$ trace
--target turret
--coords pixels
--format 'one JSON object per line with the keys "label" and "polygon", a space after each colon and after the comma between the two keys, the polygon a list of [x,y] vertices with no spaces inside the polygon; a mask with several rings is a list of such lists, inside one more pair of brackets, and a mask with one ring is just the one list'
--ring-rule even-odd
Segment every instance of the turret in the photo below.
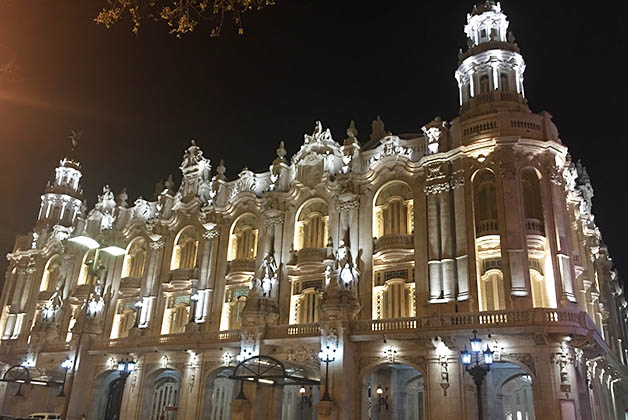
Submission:
{"label": "turret", "polygon": [[47,183],[44,194],[41,197],[41,204],[37,224],[38,227],[61,225],[67,227],[73,225],[76,219],[80,214],[83,201],[83,192],[80,184],[80,180],[82,176],[80,162],[73,156],[76,144],[76,140],[72,138],[74,144],[70,157],[67,157],[60,161],[59,165],[55,170],[55,177],[52,182]]}
{"label": "turret", "polygon": [[509,21],[502,11],[500,2],[487,1],[473,7],[472,13],[467,15],[467,23],[464,28],[467,38],[468,51],[459,53],[459,66],[455,73],[455,77],[458,83],[461,109],[461,115],[472,110],[476,110],[474,114],[493,111],[497,108],[518,111],[529,111],[524,96],[523,76],[525,69],[525,63],[512,32],[508,32]]}

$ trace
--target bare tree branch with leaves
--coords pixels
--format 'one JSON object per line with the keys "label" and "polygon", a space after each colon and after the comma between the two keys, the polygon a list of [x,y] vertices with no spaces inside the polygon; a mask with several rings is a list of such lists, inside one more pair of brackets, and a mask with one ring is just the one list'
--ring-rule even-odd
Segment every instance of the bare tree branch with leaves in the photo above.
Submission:
{"label": "bare tree branch with leaves", "polygon": [[200,22],[205,22],[210,28],[210,36],[217,36],[221,34],[225,17],[230,15],[240,35],[244,33],[242,18],[243,14],[252,11],[258,11],[264,8],[275,4],[274,0],[107,0],[108,6],[102,9],[94,20],[108,28],[126,16],[130,18],[133,24],[133,32],[138,34],[141,23],[147,20],[158,21],[165,21],[170,28],[170,33],[179,37],[194,30]]}

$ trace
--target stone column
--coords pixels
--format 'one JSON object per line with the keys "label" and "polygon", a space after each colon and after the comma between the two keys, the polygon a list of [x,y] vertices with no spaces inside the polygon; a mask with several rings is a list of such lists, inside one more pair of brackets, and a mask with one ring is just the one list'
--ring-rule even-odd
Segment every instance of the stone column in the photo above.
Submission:
{"label": "stone column", "polygon": [[455,275],[455,261],[453,258],[453,245],[454,236],[452,228],[451,197],[451,191],[447,189],[439,194],[440,212],[440,244],[443,292],[443,298],[448,301],[455,300],[455,294],[456,282]]}
{"label": "stone column", "polygon": [[458,293],[456,297],[457,301],[466,301],[470,299],[469,284],[469,265],[467,231],[467,216],[465,198],[465,177],[464,170],[460,169],[452,174],[451,186],[453,191],[455,231],[455,248],[457,276],[457,283]]}
{"label": "stone column", "polygon": [[428,220],[426,212],[427,204],[426,195],[424,191],[424,186],[422,183],[414,188],[414,229],[415,287],[415,301],[416,315],[424,315],[427,311],[427,306],[430,294],[428,255],[430,246],[428,236]]}
{"label": "stone column", "polygon": [[438,207],[438,196],[430,191],[426,191],[427,197],[427,202],[428,258],[430,294],[430,300],[438,299],[442,293],[442,286],[440,260],[439,226]]}
{"label": "stone column", "polygon": [[569,224],[565,206],[564,180],[559,169],[555,167],[553,162],[548,162],[549,167],[545,176],[541,181],[541,188],[542,202],[547,204],[543,207],[550,248],[553,271],[555,282],[556,296],[561,306],[568,306],[571,302],[575,302],[575,297],[573,283],[573,268],[570,261],[570,249],[568,237]]}
{"label": "stone column", "polygon": [[507,263],[510,281],[510,293],[513,308],[528,308],[532,306],[530,287],[529,263],[527,256],[527,240],[524,228],[524,216],[521,212],[523,208],[523,204],[516,169],[510,159],[512,159],[511,153],[503,153],[507,161],[501,163],[500,173],[501,185],[501,194],[497,194],[503,198],[499,202],[498,210],[503,208],[503,215],[500,221],[500,235],[503,264]]}

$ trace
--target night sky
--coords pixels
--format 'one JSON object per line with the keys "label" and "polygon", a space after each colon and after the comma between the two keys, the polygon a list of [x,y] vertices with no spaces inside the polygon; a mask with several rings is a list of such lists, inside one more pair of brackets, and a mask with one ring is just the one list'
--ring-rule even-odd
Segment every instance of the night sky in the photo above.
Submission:
{"label": "night sky", "polygon": [[[267,170],[280,140],[285,140],[289,154],[294,154],[319,118],[340,142],[351,119],[355,119],[361,141],[368,139],[371,121],[379,114],[392,133],[420,132],[420,127],[437,115],[449,120],[458,113],[458,91],[453,77],[458,49],[467,45],[462,28],[474,1],[278,0],[278,6],[244,17],[245,35],[239,37],[228,23],[221,38],[210,38],[206,25],[180,40],[168,34],[166,23],[146,23],[135,37],[127,20],[109,30],[92,22],[105,0],[0,0],[0,62],[15,61],[15,72],[0,84],[0,255],[10,251],[15,235],[31,230],[39,208],[39,198],[57,163],[69,151],[69,129],[84,130],[79,156],[83,166],[83,185],[90,210],[104,184],[110,184],[116,194],[126,185],[131,204],[139,194],[151,199],[155,183],[172,173],[178,181],[182,152],[194,138],[215,166],[224,158],[230,180],[246,165],[257,172]],[[578,6],[562,1],[529,2],[509,0],[501,2],[527,64],[525,88],[532,111],[550,111],[575,161],[580,158],[589,170],[595,191],[594,206],[596,221],[620,272],[628,273],[627,251],[628,223],[625,207],[626,78],[621,63],[628,50],[627,35],[619,2],[605,2],[603,8]]]}

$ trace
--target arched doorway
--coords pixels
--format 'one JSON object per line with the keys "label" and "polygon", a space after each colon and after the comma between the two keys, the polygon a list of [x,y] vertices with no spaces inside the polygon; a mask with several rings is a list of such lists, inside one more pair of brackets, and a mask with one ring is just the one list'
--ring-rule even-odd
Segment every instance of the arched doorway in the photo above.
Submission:
{"label": "arched doorway", "polygon": [[237,381],[229,378],[233,373],[233,370],[227,368],[208,374],[204,389],[204,400],[203,405],[202,420],[231,420],[231,411],[230,404],[237,394]]}
{"label": "arched doorway", "polygon": [[113,380],[109,385],[107,396],[107,403],[106,407],[104,420],[118,420],[120,417],[121,406],[125,382],[125,378],[119,377]]}
{"label": "arched doorway", "polygon": [[[532,389],[533,383],[533,377],[518,365],[504,361],[494,363],[485,378],[482,387],[482,398],[483,418],[493,420],[535,420],[534,403],[534,397]],[[466,402],[471,418],[477,418],[477,406],[476,387],[470,375],[465,372],[464,379],[466,394]]]}
{"label": "arched doorway", "polygon": [[366,420],[425,420],[425,387],[423,375],[410,365],[394,363],[378,366],[365,376],[362,386],[362,418]]}
{"label": "arched doorway", "polygon": [[181,376],[177,371],[170,369],[162,369],[149,376],[143,390],[141,420],[177,420],[177,415],[181,382]]}

